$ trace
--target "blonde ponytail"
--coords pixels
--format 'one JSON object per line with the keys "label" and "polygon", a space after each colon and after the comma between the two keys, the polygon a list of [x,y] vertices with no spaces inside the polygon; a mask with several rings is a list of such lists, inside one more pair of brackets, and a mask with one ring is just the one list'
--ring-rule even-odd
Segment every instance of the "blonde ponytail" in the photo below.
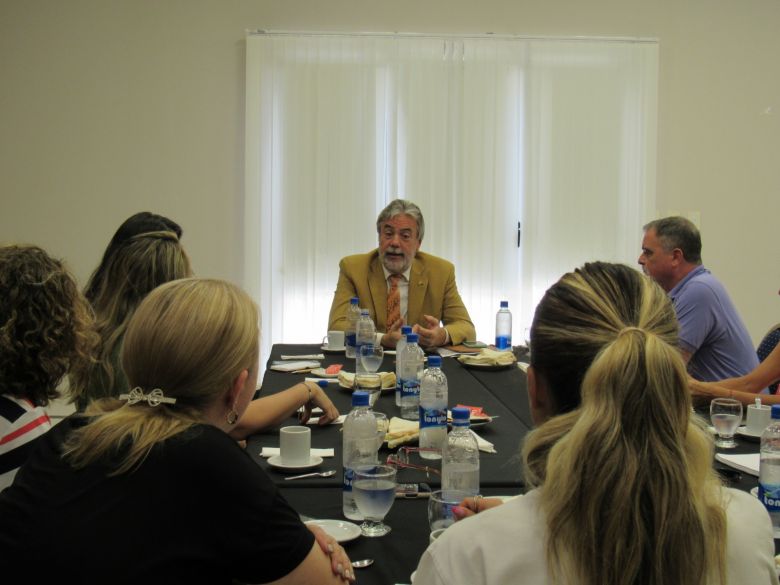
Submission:
{"label": "blonde ponytail", "polygon": [[[669,301],[658,286],[628,267],[597,263],[564,276],[540,303],[532,330],[533,361],[539,375],[548,378],[548,369],[565,358],[560,355],[542,356],[539,347],[563,346],[568,358],[586,366],[578,388],[570,384],[550,388],[554,402],[576,405],[571,410],[550,420],[528,435],[524,449],[527,479],[541,488],[541,502],[547,521],[546,559],[554,582],[588,585],[659,585],[667,583],[705,584],[718,579],[724,583],[725,517],[718,482],[711,468],[711,442],[692,418],[684,365],[676,345],[676,321]],[[566,379],[552,376],[558,384]]]}

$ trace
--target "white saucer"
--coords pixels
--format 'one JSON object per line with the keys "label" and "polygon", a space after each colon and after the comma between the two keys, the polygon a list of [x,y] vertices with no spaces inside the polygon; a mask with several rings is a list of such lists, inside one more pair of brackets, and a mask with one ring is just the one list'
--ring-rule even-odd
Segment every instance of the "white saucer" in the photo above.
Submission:
{"label": "white saucer", "polygon": [[310,520],[304,523],[310,525],[316,525],[322,528],[326,533],[334,538],[339,543],[347,542],[355,539],[361,535],[361,530],[359,526],[351,522],[332,519],[322,519],[318,520]]}
{"label": "white saucer", "polygon": [[751,440],[760,440],[761,436],[761,433],[757,434],[752,433],[747,430],[746,426],[741,426],[737,429],[736,434],[744,437]]}
{"label": "white saucer", "polygon": [[268,458],[268,464],[273,467],[283,471],[299,471],[311,469],[318,466],[323,463],[323,458],[320,456],[310,456],[309,464],[297,465],[282,464],[281,455],[276,455]]}
{"label": "white saucer", "polygon": [[336,347],[331,347],[326,344],[321,345],[321,350],[325,352],[331,353],[335,353],[344,352],[346,348],[344,347],[346,346]]}

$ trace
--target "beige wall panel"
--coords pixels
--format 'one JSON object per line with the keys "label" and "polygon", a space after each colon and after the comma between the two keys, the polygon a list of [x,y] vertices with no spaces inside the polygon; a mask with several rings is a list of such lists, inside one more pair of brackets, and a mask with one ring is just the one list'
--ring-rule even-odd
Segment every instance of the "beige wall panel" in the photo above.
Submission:
{"label": "beige wall panel", "polygon": [[776,218],[780,217],[780,30],[780,4],[775,0],[718,1],[518,0],[313,1],[163,0],[0,0],[0,241],[35,242],[68,260],[82,282],[89,275],[116,226],[132,212],[146,209],[171,216],[184,226],[186,245],[198,274],[242,281],[243,119],[244,29],[388,31],[583,36],[656,37],[660,42],[658,158],[658,210],[698,214],[704,237],[704,261],[727,284],[756,341],[770,324],[780,320],[780,258],[777,251]]}

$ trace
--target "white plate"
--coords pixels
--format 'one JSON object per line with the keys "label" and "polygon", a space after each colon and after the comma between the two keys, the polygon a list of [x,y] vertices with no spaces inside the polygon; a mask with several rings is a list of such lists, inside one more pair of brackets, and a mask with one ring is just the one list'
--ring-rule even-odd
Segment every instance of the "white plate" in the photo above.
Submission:
{"label": "white plate", "polygon": [[747,430],[746,426],[740,426],[735,433],[749,439],[754,440],[760,440],[761,436],[761,433],[757,434],[752,433]]}
{"label": "white plate", "polygon": [[311,469],[322,464],[323,460],[322,456],[310,456],[310,460],[308,464],[298,465],[291,465],[282,463],[281,455],[276,455],[268,458],[268,464],[273,467],[283,471],[301,471]]}
{"label": "white plate", "polygon": [[345,350],[345,346],[337,347],[331,347],[325,344],[321,346],[321,350],[328,353],[337,353],[344,352]]}
{"label": "white plate", "polygon": [[496,371],[508,369],[515,367],[517,362],[513,362],[506,364],[496,364],[476,363],[472,363],[460,361],[460,362],[464,367],[488,371]]}
{"label": "white plate", "polygon": [[311,520],[304,523],[308,525],[312,524],[321,527],[326,533],[334,538],[339,543],[347,542],[355,539],[361,535],[361,530],[359,526],[351,522],[332,519],[323,519],[319,520]]}
{"label": "white plate", "polygon": [[[395,385],[391,385],[393,386],[386,387],[382,387],[381,390],[383,392],[395,391]],[[355,389],[351,386],[347,386],[343,384],[339,380],[339,386],[344,389],[352,391]],[[374,389],[366,389],[364,388],[360,390],[364,390],[362,391],[376,390]]]}
{"label": "white plate", "polygon": [[317,377],[326,378],[338,378],[338,372],[332,374],[328,374],[324,368],[318,368],[317,369],[313,369],[310,373]]}

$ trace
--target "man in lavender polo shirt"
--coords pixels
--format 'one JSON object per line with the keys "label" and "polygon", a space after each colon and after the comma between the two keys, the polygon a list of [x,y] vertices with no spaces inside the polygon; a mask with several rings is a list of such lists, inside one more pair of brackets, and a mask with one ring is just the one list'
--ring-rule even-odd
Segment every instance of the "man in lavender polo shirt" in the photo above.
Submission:
{"label": "man in lavender polo shirt", "polygon": [[644,226],[642,252],[638,260],[645,273],[652,277],[668,294],[674,305],[680,327],[679,341],[682,354],[687,364],[689,374],[694,378],[703,381],[713,381],[745,375],[758,365],[757,356],[746,328],[723,285],[701,263],[701,240],[699,232],[692,222],[682,217],[668,217],[653,221]]}

